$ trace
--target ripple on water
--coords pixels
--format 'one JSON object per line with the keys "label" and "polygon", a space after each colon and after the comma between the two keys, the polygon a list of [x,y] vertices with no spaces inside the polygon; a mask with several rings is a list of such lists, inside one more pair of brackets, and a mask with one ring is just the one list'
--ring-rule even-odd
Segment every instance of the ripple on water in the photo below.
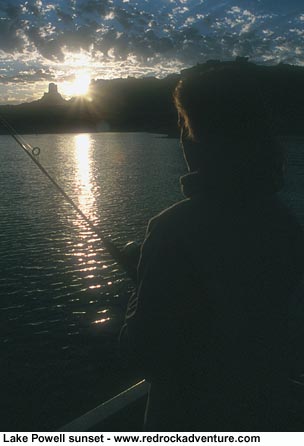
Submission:
{"label": "ripple on water", "polygon": [[[0,320],[7,331],[25,335],[24,326],[33,328],[36,324],[44,324],[39,333],[77,335],[85,325],[101,319],[100,329],[121,318],[127,299],[133,288],[125,274],[107,252],[100,237],[80,218],[35,166],[8,137],[0,136],[0,165],[2,169],[0,184],[2,190],[0,232],[1,271],[0,282]],[[131,240],[142,241],[148,219],[180,198],[178,178],[185,170],[177,140],[167,139],[145,134],[109,134],[84,135],[80,138],[74,135],[35,135],[27,137],[30,142],[41,147],[40,161],[55,177],[86,215],[93,221],[96,228],[120,246]],[[304,222],[303,193],[304,189],[303,170],[304,166],[303,145],[300,141],[289,143],[289,173],[286,190],[283,195]],[[99,311],[104,311],[106,305],[112,308],[110,316],[100,317]],[[10,320],[18,321],[13,328],[7,325],[8,312]],[[73,323],[74,331],[67,329]],[[7,339],[6,332],[3,339]]]}

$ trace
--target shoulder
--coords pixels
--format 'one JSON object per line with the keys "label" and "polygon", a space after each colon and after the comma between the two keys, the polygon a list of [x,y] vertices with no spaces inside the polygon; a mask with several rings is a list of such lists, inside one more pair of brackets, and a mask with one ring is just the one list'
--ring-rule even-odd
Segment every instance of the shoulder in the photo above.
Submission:
{"label": "shoulder", "polygon": [[194,200],[188,198],[176,203],[168,208],[164,210],[155,216],[149,221],[147,229],[147,234],[154,232],[163,232],[163,231],[172,233],[172,231],[175,233],[184,228],[185,219],[187,222],[193,217],[195,206]]}
{"label": "shoulder", "polygon": [[[287,204],[285,200],[281,199],[281,197],[276,196],[273,202],[273,207],[274,211],[273,214],[273,218],[277,224],[283,226],[287,232],[291,233],[295,237],[299,237],[299,239],[303,239],[304,235],[303,229],[301,224],[297,216],[291,207]],[[270,215],[271,211],[272,213],[272,208],[268,204],[267,209]]]}
{"label": "shoulder", "polygon": [[193,217],[191,215],[193,212],[194,204],[191,199],[185,199],[169,207],[152,218],[149,222],[147,227],[145,239],[142,245],[141,252],[141,264],[149,260],[150,261],[154,256],[163,261],[174,252],[176,256],[182,249],[182,245],[184,245],[185,234],[189,233],[189,225],[193,221]]}

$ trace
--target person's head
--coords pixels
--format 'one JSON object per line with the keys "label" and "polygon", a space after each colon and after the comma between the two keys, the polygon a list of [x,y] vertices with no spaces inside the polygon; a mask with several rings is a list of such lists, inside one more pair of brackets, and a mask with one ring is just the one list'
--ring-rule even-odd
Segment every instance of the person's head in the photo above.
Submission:
{"label": "person's head", "polygon": [[283,183],[283,175],[284,155],[281,147],[274,136],[270,113],[263,97],[260,86],[259,79],[260,71],[253,66],[245,67],[234,65],[225,68],[221,67],[190,74],[180,81],[174,93],[174,99],[179,117],[179,124],[181,128],[181,138],[185,157],[190,171],[199,171],[209,184],[251,192],[259,190],[264,192],[279,190]]}

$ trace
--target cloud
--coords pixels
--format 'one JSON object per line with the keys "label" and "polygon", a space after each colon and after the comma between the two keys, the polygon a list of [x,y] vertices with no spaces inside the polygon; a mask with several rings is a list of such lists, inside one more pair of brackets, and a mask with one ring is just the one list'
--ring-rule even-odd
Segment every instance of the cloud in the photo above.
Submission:
{"label": "cloud", "polygon": [[40,69],[40,68],[38,69],[34,69],[19,71],[18,74],[12,75],[3,74],[2,75],[0,71],[0,83],[6,84],[11,83],[19,84],[20,83],[34,83],[44,81],[48,81],[55,77],[53,73],[49,70]]}
{"label": "cloud", "polygon": [[12,52],[16,50],[16,49],[20,51],[24,46],[24,42],[20,34],[21,25],[22,25],[20,20],[21,8],[18,3],[14,4],[14,2],[0,1],[0,49],[7,52]]}
{"label": "cloud", "polygon": [[80,2],[79,1],[78,12],[90,13],[97,14],[104,16],[106,13],[110,3],[109,0],[89,0]]}
{"label": "cloud", "polygon": [[58,7],[54,10],[56,10],[57,18],[58,16],[59,21],[61,21],[66,25],[73,25],[73,18],[71,14],[65,12]]}
{"label": "cloud", "polygon": [[11,53],[15,52],[16,50],[21,51],[24,47],[24,40],[20,35],[20,31],[18,26],[17,26],[8,19],[2,19],[0,22],[0,49],[6,52]]}
{"label": "cloud", "polygon": [[[257,2],[246,0],[235,2],[228,0],[217,3],[212,0],[183,0],[168,2],[168,0],[157,0],[152,4],[144,0],[129,2],[116,0],[81,0],[74,2],[61,0],[50,4],[41,1],[27,2],[22,6],[17,2],[3,0],[0,5],[0,9],[4,16],[0,23],[1,49],[9,53],[22,50],[26,45],[35,47],[44,59],[63,61],[63,48],[72,51],[86,50],[101,51],[106,58],[110,55],[122,59],[135,52],[140,59],[151,58],[154,52],[165,57],[177,55],[184,63],[189,63],[191,58],[207,56],[219,50],[219,58],[223,54],[227,56],[234,54],[238,46],[253,55],[265,49],[265,36],[262,32],[262,27],[270,28],[299,42],[300,36],[288,31],[284,18],[278,14],[288,2],[278,1],[275,8],[274,1]],[[290,0],[289,4],[298,7],[300,3],[296,0]],[[237,32],[240,45],[232,38]],[[230,50],[226,45],[235,41]],[[215,40],[222,42],[221,50]],[[299,20],[299,13],[293,20]],[[280,50],[280,58],[285,53]],[[271,7],[276,13],[270,12]]]}
{"label": "cloud", "polygon": [[[48,66],[57,71],[69,75],[71,68],[68,62],[68,55],[86,53],[92,71],[98,75],[115,76],[135,74],[154,73],[163,76],[175,67],[184,67],[213,58],[231,58],[237,55],[249,56],[254,60],[272,62],[288,61],[294,63],[304,64],[304,40],[303,31],[304,13],[301,0],[222,0],[218,2],[211,0],[56,0],[35,0],[22,2],[15,0],[0,0],[0,61],[6,59],[7,78],[27,80],[25,73],[34,73],[32,79],[39,75],[39,69],[45,70]],[[20,70],[22,62],[25,66]]]}

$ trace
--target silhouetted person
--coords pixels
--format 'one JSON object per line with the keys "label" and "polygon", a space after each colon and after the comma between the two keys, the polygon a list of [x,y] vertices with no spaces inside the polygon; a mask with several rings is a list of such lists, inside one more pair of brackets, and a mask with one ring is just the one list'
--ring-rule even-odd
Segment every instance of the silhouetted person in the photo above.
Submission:
{"label": "silhouetted person", "polygon": [[139,263],[137,295],[130,300],[126,321],[126,332],[131,356],[141,368],[145,377],[151,382],[145,429],[153,431],[270,431],[288,429],[288,394],[287,387],[289,370],[287,320],[289,300],[303,276],[303,233],[295,218],[280,200],[276,193],[283,187],[284,153],[272,133],[270,121],[257,78],[252,77],[246,67],[237,67],[228,69],[218,69],[203,73],[194,73],[180,82],[174,95],[182,133],[181,139],[185,157],[190,173],[180,180],[186,198],[150,220]]}

